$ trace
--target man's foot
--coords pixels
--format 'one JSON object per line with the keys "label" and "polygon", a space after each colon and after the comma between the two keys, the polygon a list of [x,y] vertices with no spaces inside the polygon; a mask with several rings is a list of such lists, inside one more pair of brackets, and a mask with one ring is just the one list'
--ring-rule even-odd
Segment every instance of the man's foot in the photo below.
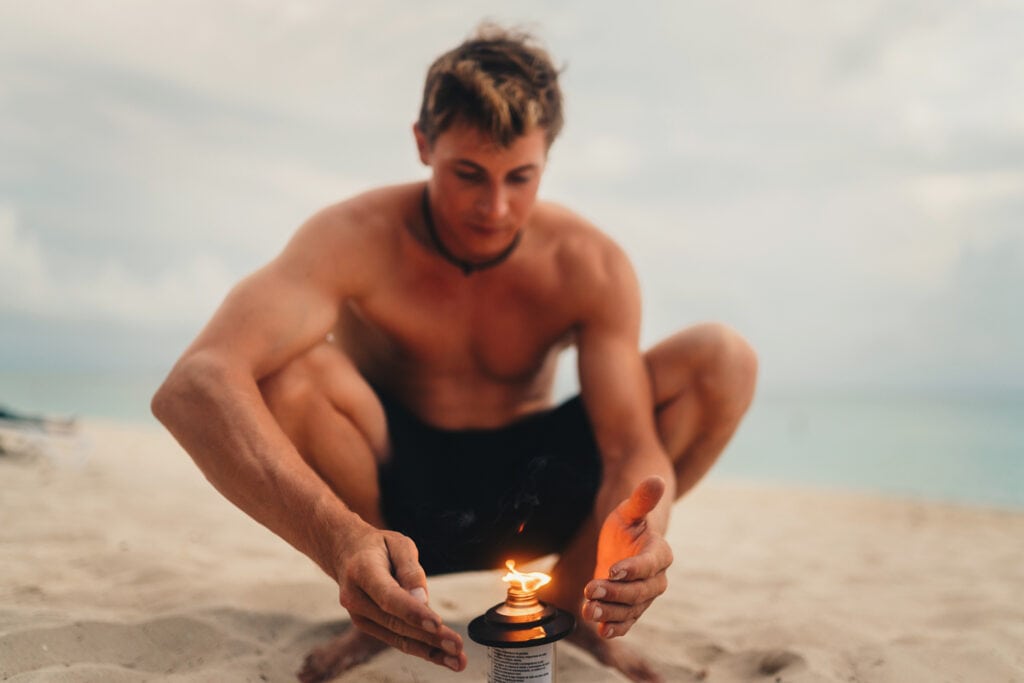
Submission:
{"label": "man's foot", "polygon": [[664,679],[652,668],[646,659],[630,647],[619,640],[602,638],[596,631],[593,625],[578,620],[576,629],[566,640],[588,652],[600,662],[621,672],[631,681],[639,683],[664,683]]}
{"label": "man's foot", "polygon": [[318,683],[331,680],[351,668],[368,660],[388,647],[386,644],[366,634],[354,627],[350,627],[346,631],[326,644],[311,651],[298,674],[298,680],[304,683]]}

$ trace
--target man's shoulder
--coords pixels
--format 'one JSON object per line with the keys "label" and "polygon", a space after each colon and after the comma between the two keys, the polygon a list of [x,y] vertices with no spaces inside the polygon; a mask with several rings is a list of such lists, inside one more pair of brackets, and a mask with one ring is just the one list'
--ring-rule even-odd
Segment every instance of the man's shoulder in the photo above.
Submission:
{"label": "man's shoulder", "polygon": [[422,184],[411,183],[373,188],[327,206],[315,213],[300,230],[307,230],[322,238],[332,237],[340,240],[363,239],[378,240],[386,234],[394,231],[405,222],[410,203],[418,196],[418,187]]}
{"label": "man's shoulder", "polygon": [[598,242],[602,239],[609,239],[599,228],[579,213],[560,203],[548,200],[538,200],[535,206],[533,221],[538,228],[547,231],[556,231],[564,237],[571,237],[575,239],[593,240]]}
{"label": "man's shoulder", "polygon": [[535,226],[547,244],[552,248],[561,267],[585,275],[611,275],[631,268],[628,258],[623,249],[606,233],[588,219],[564,205],[548,201],[538,202],[535,214]]}
{"label": "man's shoulder", "polygon": [[384,187],[370,190],[322,208],[305,221],[296,231],[283,251],[275,261],[276,266],[292,273],[307,274],[313,278],[330,284],[331,288],[350,293],[366,291],[393,257],[408,211],[410,199],[416,196],[415,184]]}

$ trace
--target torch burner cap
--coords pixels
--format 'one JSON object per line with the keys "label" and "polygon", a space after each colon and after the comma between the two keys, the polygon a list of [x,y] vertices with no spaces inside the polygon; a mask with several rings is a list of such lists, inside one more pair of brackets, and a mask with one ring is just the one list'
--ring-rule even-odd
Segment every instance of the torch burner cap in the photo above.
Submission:
{"label": "torch burner cap", "polygon": [[516,648],[537,646],[557,641],[569,634],[575,626],[575,620],[572,615],[554,607],[538,601],[534,597],[534,605],[530,607],[511,607],[507,601],[493,606],[483,615],[477,617],[469,625],[469,635],[475,642],[492,647]]}
{"label": "torch burner cap", "polygon": [[[528,648],[552,643],[567,636],[575,627],[575,620],[572,615],[553,606],[540,602],[537,597],[538,589],[547,583],[551,577],[546,577],[545,581],[526,589],[526,582],[521,582],[518,586],[511,582],[507,590],[506,600],[492,607],[484,614],[473,619],[468,627],[470,637],[476,642],[490,647],[505,648]],[[514,572],[514,564],[510,560],[506,565]]]}

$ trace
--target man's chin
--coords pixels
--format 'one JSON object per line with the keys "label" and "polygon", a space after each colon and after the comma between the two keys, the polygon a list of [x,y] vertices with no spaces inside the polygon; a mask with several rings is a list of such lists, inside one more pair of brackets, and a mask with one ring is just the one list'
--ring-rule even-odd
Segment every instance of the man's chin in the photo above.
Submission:
{"label": "man's chin", "polygon": [[473,228],[472,241],[465,246],[470,247],[469,256],[472,261],[486,261],[498,257],[512,247],[518,236],[518,231],[510,231],[506,229],[488,230]]}

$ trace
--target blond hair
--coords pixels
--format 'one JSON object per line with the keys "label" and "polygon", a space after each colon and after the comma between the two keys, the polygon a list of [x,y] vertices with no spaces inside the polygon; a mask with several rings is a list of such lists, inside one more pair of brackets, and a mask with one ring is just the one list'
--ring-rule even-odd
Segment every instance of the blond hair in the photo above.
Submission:
{"label": "blond hair", "polygon": [[558,83],[558,74],[548,54],[528,32],[511,30],[492,24],[483,24],[473,36],[454,49],[442,55],[431,65],[426,78],[418,125],[430,144],[457,121],[468,123],[487,133],[498,144],[507,147],[517,138],[535,127],[545,130],[548,147],[555,140],[563,125],[562,98]]}

